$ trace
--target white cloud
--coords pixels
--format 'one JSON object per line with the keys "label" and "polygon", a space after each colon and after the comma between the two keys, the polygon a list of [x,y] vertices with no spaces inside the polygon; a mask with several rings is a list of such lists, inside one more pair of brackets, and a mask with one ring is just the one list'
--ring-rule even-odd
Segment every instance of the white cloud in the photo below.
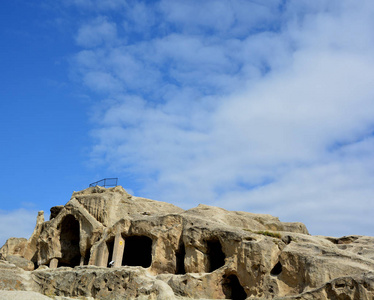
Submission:
{"label": "white cloud", "polygon": [[88,47],[95,47],[100,45],[105,42],[110,43],[116,39],[117,31],[115,23],[109,22],[103,17],[99,17],[89,23],[82,25],[79,29],[76,37],[76,41],[79,46]]}
{"label": "white cloud", "polygon": [[0,210],[0,247],[2,247],[8,238],[15,237],[22,238],[26,238],[28,239],[31,235],[34,229],[36,224],[36,219],[39,212],[28,210],[21,208],[21,209],[10,211]]}
{"label": "white cloud", "polygon": [[[256,1],[223,1],[217,6],[208,1],[201,5],[194,1],[161,1],[159,5],[138,5],[137,11],[140,33],[133,38],[121,34],[109,35],[112,44],[76,54],[76,67],[84,83],[93,90],[106,94],[107,100],[95,110],[97,128],[93,133],[96,143],[93,152],[94,161],[140,178],[143,186],[136,194],[172,202],[187,208],[200,203],[219,205],[233,210],[240,209],[274,214],[285,220],[305,222],[314,234],[373,233],[369,200],[373,190],[373,157],[370,152],[374,122],[374,93],[372,87],[374,80],[374,42],[372,12],[374,8],[373,2],[319,1],[289,1],[284,4],[275,1],[266,6]],[[124,30],[132,33],[135,21],[126,19]],[[152,16],[152,28],[145,19],[147,15]],[[96,27],[88,22],[87,32]]]}
{"label": "white cloud", "polygon": [[257,212],[266,212],[278,216],[285,221],[303,221],[311,232],[315,234],[334,235],[338,236],[352,234],[362,234],[373,235],[372,230],[374,223],[372,217],[374,210],[371,204],[374,191],[372,183],[374,179],[373,165],[374,161],[374,155],[369,151],[374,145],[374,138],[369,138],[363,141],[342,147],[331,153],[326,158],[307,165],[301,165],[290,168],[275,181],[250,191],[243,189],[227,192],[223,195],[219,205],[227,208],[236,207],[242,210],[249,210]]}

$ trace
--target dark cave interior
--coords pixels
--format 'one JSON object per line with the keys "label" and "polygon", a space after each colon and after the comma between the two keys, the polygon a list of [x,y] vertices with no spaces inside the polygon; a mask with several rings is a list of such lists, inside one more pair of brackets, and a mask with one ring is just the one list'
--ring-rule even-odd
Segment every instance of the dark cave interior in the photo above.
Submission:
{"label": "dark cave interior", "polygon": [[211,239],[213,240],[208,240],[206,241],[207,245],[208,267],[208,272],[212,272],[221,267],[225,264],[225,254],[223,253],[221,244],[218,239]]}
{"label": "dark cave interior", "polygon": [[125,238],[125,245],[122,263],[122,265],[133,266],[141,266],[147,268],[151,266],[152,260],[152,239],[146,236],[130,236]]}
{"label": "dark cave interior", "polygon": [[60,225],[61,232],[60,235],[60,241],[62,257],[59,260],[59,266],[67,266],[72,267],[79,266],[80,264],[81,257],[79,244],[80,240],[80,235],[79,222],[75,218],[75,217],[71,215],[67,215],[62,221]]}

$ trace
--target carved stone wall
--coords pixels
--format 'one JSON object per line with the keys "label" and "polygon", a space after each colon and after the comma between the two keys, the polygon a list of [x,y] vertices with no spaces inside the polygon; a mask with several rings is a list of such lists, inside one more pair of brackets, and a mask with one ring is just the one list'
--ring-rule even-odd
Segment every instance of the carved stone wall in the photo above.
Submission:
{"label": "carved stone wall", "polygon": [[[194,298],[231,299],[291,297],[305,295],[306,299],[312,295],[350,295],[341,291],[338,279],[344,282],[351,281],[356,294],[373,296],[374,238],[357,236],[341,238],[317,237],[310,236],[302,223],[282,223],[274,216],[231,211],[204,205],[185,211],[171,204],[131,196],[120,186],[112,188],[93,187],[80,192],[74,192],[68,204],[52,209],[51,219],[45,222],[40,213],[33,236],[29,240],[9,241],[0,251],[5,256],[15,254],[31,259],[38,270],[34,271],[32,277],[42,293],[52,293],[65,296],[90,296],[100,299],[115,299],[119,295],[129,295],[142,287],[146,293],[160,295],[173,299],[173,295]],[[81,284],[75,287],[64,285],[64,279],[79,278]],[[144,283],[143,287],[137,286],[139,281]],[[113,281],[120,286],[113,286]]]}

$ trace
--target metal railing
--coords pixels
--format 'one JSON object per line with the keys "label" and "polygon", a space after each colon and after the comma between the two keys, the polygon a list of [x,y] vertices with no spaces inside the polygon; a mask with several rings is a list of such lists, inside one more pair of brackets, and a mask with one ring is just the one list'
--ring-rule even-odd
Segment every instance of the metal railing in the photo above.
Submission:
{"label": "metal railing", "polygon": [[90,187],[98,186],[107,187],[113,187],[117,186],[118,178],[106,178],[92,183],[88,186]]}

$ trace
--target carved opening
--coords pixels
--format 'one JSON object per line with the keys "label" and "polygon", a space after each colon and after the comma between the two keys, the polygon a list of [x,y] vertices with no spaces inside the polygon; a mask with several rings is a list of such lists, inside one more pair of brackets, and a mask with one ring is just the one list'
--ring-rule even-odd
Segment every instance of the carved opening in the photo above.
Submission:
{"label": "carved opening", "polygon": [[183,242],[181,242],[177,251],[176,252],[176,274],[184,274],[186,273],[185,268],[184,261],[186,253],[185,251],[185,247]]}
{"label": "carved opening", "polygon": [[141,266],[145,268],[151,267],[152,259],[152,239],[148,237],[144,236],[131,236],[125,238],[125,245],[122,263],[122,265],[133,266]]}
{"label": "carved opening", "polygon": [[113,255],[114,243],[114,238],[106,242],[107,248],[109,254],[108,257],[107,266],[109,266],[109,264],[112,260]]}
{"label": "carved opening", "polygon": [[212,272],[221,267],[225,264],[225,254],[223,253],[221,244],[218,239],[215,239],[207,241],[207,246],[208,266],[208,272]]}
{"label": "carved opening", "polygon": [[79,266],[81,258],[80,251],[79,243],[80,239],[80,235],[79,222],[71,215],[67,215],[63,220],[60,225],[61,230],[60,237],[60,241],[62,257],[59,260],[59,266],[67,266],[72,267]]}
{"label": "carved opening", "polygon": [[241,285],[236,275],[228,275],[230,276],[224,278],[222,286],[223,292],[225,294],[225,298],[227,299],[238,300],[244,300],[248,297],[244,289]]}
{"label": "carved opening", "polygon": [[278,262],[273,268],[270,272],[271,275],[275,276],[279,275],[282,271],[282,266],[280,262]]}
{"label": "carved opening", "polygon": [[90,251],[91,249],[90,246],[87,250],[86,248],[84,260],[84,265],[88,265],[89,263],[90,255]]}

